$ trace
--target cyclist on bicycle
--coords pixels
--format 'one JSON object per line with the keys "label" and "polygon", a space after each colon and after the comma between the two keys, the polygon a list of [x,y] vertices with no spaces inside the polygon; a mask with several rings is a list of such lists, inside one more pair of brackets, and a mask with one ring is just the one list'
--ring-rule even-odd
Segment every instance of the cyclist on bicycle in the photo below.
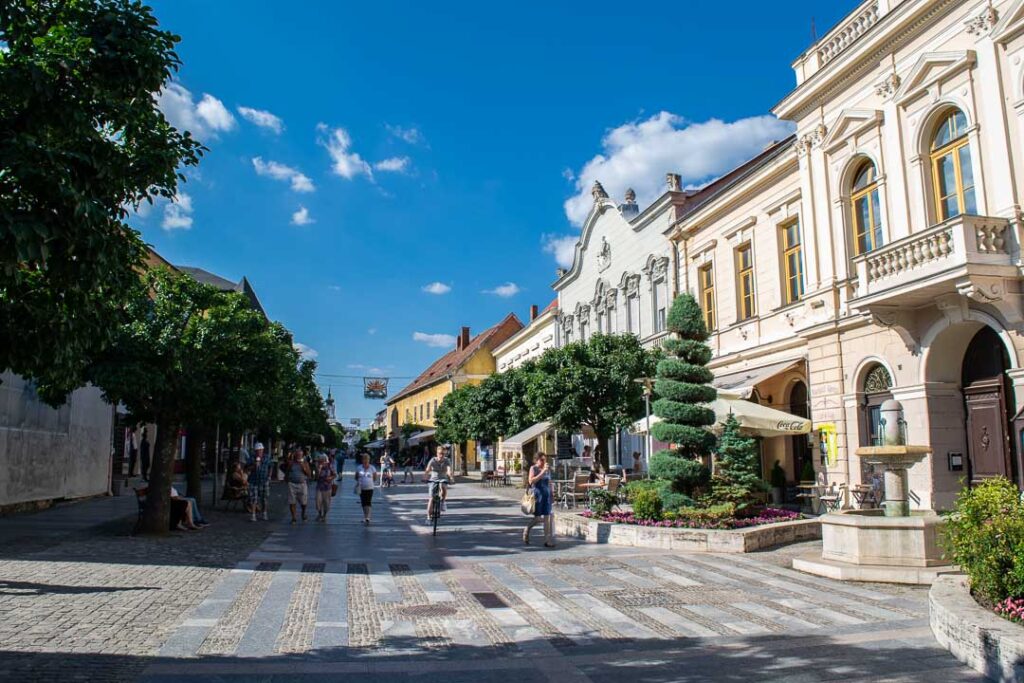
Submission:
{"label": "cyclist on bicycle", "polygon": [[448,491],[448,487],[453,477],[451,463],[446,456],[446,450],[444,446],[437,446],[435,457],[427,462],[424,473],[424,481],[430,481],[428,489],[427,523],[431,523],[433,516],[433,501],[436,489],[440,486],[441,507],[442,511],[446,509],[445,503]]}

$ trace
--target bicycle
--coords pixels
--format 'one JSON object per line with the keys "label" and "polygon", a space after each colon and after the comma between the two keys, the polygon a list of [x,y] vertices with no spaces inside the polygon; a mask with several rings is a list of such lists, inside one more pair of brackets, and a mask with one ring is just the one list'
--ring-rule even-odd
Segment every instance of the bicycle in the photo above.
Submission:
{"label": "bicycle", "polygon": [[389,488],[393,485],[394,479],[393,473],[390,469],[383,471],[381,478],[381,483],[383,487]]}
{"label": "bicycle", "polygon": [[431,513],[429,520],[432,526],[432,535],[436,536],[439,521],[442,511],[442,506],[444,502],[442,496],[442,483],[446,483],[449,487],[451,483],[438,481],[436,482],[430,482],[432,488],[430,509]]}

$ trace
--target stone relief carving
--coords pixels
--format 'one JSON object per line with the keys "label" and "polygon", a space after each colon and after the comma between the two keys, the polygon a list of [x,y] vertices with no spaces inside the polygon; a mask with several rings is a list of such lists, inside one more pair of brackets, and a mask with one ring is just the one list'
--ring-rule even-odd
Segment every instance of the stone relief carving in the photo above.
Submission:
{"label": "stone relief carving", "polygon": [[815,128],[800,137],[795,144],[796,151],[799,156],[807,155],[811,150],[820,146],[824,140],[827,134],[827,127],[823,124],[818,124]]}
{"label": "stone relief carving", "polygon": [[901,78],[895,72],[888,75],[883,81],[876,85],[876,94],[886,100],[888,100],[895,96],[901,84]]}
{"label": "stone relief carving", "polygon": [[964,22],[965,30],[968,34],[979,38],[989,33],[998,21],[998,15],[994,7],[988,6],[979,14],[969,19]]}
{"label": "stone relief carving", "polygon": [[602,237],[601,247],[596,258],[598,269],[600,271],[606,270],[611,264],[611,248],[605,237]]}
{"label": "stone relief carving", "polygon": [[595,180],[591,192],[595,203],[597,203],[604,199],[610,198],[600,182]]}

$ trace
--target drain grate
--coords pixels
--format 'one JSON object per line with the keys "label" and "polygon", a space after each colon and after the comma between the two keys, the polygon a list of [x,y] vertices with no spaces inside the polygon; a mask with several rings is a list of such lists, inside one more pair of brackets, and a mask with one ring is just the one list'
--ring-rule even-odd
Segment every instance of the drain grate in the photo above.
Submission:
{"label": "drain grate", "polygon": [[304,563],[301,570],[302,573],[323,573],[325,568],[325,563]]}
{"label": "drain grate", "polygon": [[363,563],[348,563],[347,566],[347,574],[364,575],[369,575],[367,564]]}
{"label": "drain grate", "polygon": [[427,618],[452,616],[458,613],[457,608],[451,605],[440,603],[432,604],[413,605],[400,608],[396,611],[404,616],[409,617]]}
{"label": "drain grate", "polygon": [[482,592],[478,593],[472,593],[473,597],[484,607],[488,609],[498,609],[508,607],[508,604],[495,593],[491,592]]}
{"label": "drain grate", "polygon": [[255,571],[266,571],[271,572],[279,570],[281,566],[281,562],[261,562],[256,566]]}

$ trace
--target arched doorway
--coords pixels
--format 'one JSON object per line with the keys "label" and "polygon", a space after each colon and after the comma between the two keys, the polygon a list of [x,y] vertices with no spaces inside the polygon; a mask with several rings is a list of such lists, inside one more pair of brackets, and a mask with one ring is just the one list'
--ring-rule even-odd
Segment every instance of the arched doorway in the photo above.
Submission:
{"label": "arched doorway", "polygon": [[973,484],[992,477],[1003,476],[1017,482],[1017,475],[1010,436],[1010,421],[1015,412],[1013,395],[1006,372],[1010,367],[1010,361],[1006,348],[996,332],[991,327],[983,326],[973,337],[967,347],[961,367],[961,382],[966,416],[968,481]]}
{"label": "arched doorway", "polygon": [[[893,380],[887,368],[878,362],[867,369],[863,376],[863,382],[860,390],[862,398],[859,408],[860,427],[859,432],[859,446],[878,446],[882,444],[881,404],[893,397],[892,392]],[[874,480],[875,467],[867,463],[864,458],[859,458],[861,471],[861,482],[865,483]]]}
{"label": "arched doorway", "polygon": [[[790,437],[791,441],[791,449],[793,456],[793,481],[799,482],[803,479],[802,474],[805,464],[813,458],[807,435],[795,435]],[[802,418],[809,418],[809,403],[807,386],[802,380],[798,380],[791,386],[789,402],[789,413]]]}

